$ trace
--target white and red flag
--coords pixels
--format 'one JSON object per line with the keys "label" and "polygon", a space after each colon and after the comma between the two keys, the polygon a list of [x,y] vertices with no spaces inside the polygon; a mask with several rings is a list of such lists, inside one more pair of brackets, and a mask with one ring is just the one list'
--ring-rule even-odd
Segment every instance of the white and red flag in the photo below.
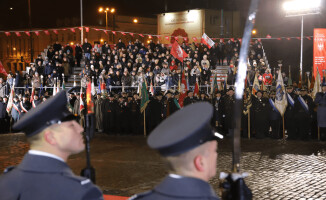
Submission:
{"label": "white and red flag", "polygon": [[185,77],[184,71],[183,70],[182,77],[182,78],[179,90],[180,91],[179,104],[181,108],[184,106],[183,103],[184,100],[187,96],[187,90],[188,92],[187,83]]}
{"label": "white and red flag", "polygon": [[83,97],[82,88],[81,86],[80,95],[80,111],[81,113],[84,109],[84,104]]}
{"label": "white and red flag", "polygon": [[180,46],[177,41],[175,41],[172,46],[171,52],[171,56],[172,55],[176,58],[182,62],[184,61],[182,60],[188,56],[188,55]]}
{"label": "white and red flag", "polygon": [[4,70],[4,65],[3,67],[1,60],[0,63],[0,74],[4,74],[5,76],[9,76],[8,75],[5,69]]}
{"label": "white and red flag", "polygon": [[209,48],[213,47],[215,43],[214,44],[213,40],[210,39],[206,34],[207,33],[204,33],[201,39],[201,42],[208,46]]}

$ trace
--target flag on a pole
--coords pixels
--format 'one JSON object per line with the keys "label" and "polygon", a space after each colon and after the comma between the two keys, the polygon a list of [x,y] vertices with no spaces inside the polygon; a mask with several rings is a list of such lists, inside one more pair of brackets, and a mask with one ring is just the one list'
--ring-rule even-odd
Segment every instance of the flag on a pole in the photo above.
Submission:
{"label": "flag on a pole", "polygon": [[299,79],[298,88],[302,88],[302,82],[301,71],[299,72],[300,74],[299,75]]}
{"label": "flag on a pole", "polygon": [[0,74],[5,74],[3,75],[8,76],[7,72],[5,71],[4,66],[3,67],[1,60],[0,62]]}
{"label": "flag on a pole", "polygon": [[201,39],[201,42],[208,46],[208,48],[209,48],[213,47],[215,43],[205,34],[207,33],[204,33]]}
{"label": "flag on a pole", "polygon": [[262,91],[266,91],[267,89],[266,85],[265,85],[264,81],[262,81],[261,88]]}
{"label": "flag on a pole", "polygon": [[217,74],[215,74],[214,80],[212,85],[211,86],[211,94],[215,94],[216,93],[218,89],[217,80]]}
{"label": "flag on a pole", "polygon": [[81,113],[84,109],[84,105],[82,92],[82,88],[81,86],[80,95],[80,111]]}
{"label": "flag on a pole", "polygon": [[63,78],[62,89],[63,90],[65,90],[65,82]]}
{"label": "flag on a pole", "polygon": [[260,87],[258,79],[257,74],[255,74],[255,78],[253,83],[252,92],[253,95],[256,95],[256,93],[259,89]]}
{"label": "flag on a pole", "polygon": [[[10,113],[13,105],[13,99],[15,94],[14,93],[14,84],[11,89],[11,90],[8,102],[6,109],[7,112]],[[15,83],[15,80],[14,81]]]}
{"label": "flag on a pole", "polygon": [[147,81],[143,80],[142,84],[141,93],[141,108],[140,110],[142,114],[144,112],[146,108],[148,103],[149,103],[149,98],[147,90],[147,87],[145,82]]}
{"label": "flag on a pole", "polygon": [[187,89],[188,91],[187,84],[185,77],[184,70],[182,73],[182,78],[181,82],[180,91],[179,104],[182,109],[183,105],[184,107],[183,102],[187,95]]}
{"label": "flag on a pole", "polygon": [[32,91],[30,99],[30,103],[32,103],[34,99],[35,89],[35,88],[32,83]]}
{"label": "flag on a pole", "polygon": [[57,88],[56,93],[59,93],[60,91],[60,81],[61,80],[57,79]]}
{"label": "flag on a pole", "polygon": [[194,91],[194,96],[199,97],[199,90],[198,79],[196,79],[196,81]]}
{"label": "flag on a pole", "polygon": [[154,95],[154,90],[152,82],[152,81],[151,79],[150,88],[150,92],[152,95],[153,97]]}
{"label": "flag on a pole", "polygon": [[282,77],[281,70],[279,70],[277,82],[276,87],[275,105],[275,106],[281,115],[282,116],[284,115],[286,108],[288,104],[287,98],[284,86],[283,78]]}
{"label": "flag on a pole", "polygon": [[289,66],[289,76],[287,85],[290,86],[292,86],[293,82],[292,84],[291,71],[291,66]]}
{"label": "flag on a pole", "polygon": [[56,78],[54,78],[53,81],[54,81],[53,88],[53,96],[55,96],[57,92],[55,91],[57,90],[56,87],[57,89],[56,84]]}
{"label": "flag on a pole", "polygon": [[312,98],[315,99],[316,94],[319,92],[321,92],[321,81],[320,74],[318,70],[318,68],[317,66],[317,71],[315,80],[313,90],[311,94]]}
{"label": "flag on a pole", "polygon": [[177,41],[175,41],[172,46],[171,52],[171,56],[172,55],[176,58],[183,63],[183,59],[187,57],[188,55],[180,46]]}
{"label": "flag on a pole", "polygon": [[94,82],[94,77],[92,77],[91,88],[91,94],[94,96],[96,94]]}
{"label": "flag on a pole", "polygon": [[87,113],[90,114],[94,113],[94,104],[92,100],[93,84],[94,86],[93,80],[91,84],[91,81],[89,81],[87,86],[86,95],[86,101],[87,109]]}

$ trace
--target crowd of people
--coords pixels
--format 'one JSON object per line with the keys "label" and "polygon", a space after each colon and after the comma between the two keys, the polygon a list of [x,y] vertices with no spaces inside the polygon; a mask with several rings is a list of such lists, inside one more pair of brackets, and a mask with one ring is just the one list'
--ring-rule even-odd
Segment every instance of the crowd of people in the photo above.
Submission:
{"label": "crowd of people", "polygon": [[[224,42],[222,39],[211,48],[201,43],[197,44],[188,44],[184,43],[180,45],[189,55],[181,62],[170,55],[170,49],[165,45],[151,41],[146,45],[138,40],[124,44],[120,39],[116,45],[112,46],[106,43],[101,46],[96,43],[93,47],[86,39],[83,44],[72,47],[68,44],[63,46],[57,42],[51,46],[47,52],[47,57],[43,60],[41,56],[37,58],[28,73],[21,80],[19,71],[15,76],[9,74],[6,83],[0,79],[0,96],[4,105],[8,100],[9,88],[13,86],[29,85],[38,88],[42,85],[52,87],[55,79],[61,80],[68,77],[74,67],[84,66],[80,74],[82,81],[81,85],[85,88],[87,80],[93,79],[95,85],[103,84],[107,87],[103,95],[98,93],[95,98],[97,126],[98,131],[108,133],[125,133],[142,134],[144,127],[140,111],[140,98],[136,89],[129,89],[128,86],[137,87],[143,80],[157,88],[146,110],[146,128],[148,132],[158,125],[161,121],[180,108],[178,86],[182,73],[184,73],[188,84],[192,87],[196,82],[202,86],[211,87],[212,70],[217,66],[228,65],[228,75],[224,85],[233,85],[239,60],[239,52],[241,43],[237,40]],[[267,86],[268,91],[259,91],[252,98],[251,115],[248,124],[248,111],[244,110],[242,127],[243,137],[249,137],[248,126],[250,123],[251,134],[258,138],[270,137],[277,138],[282,138],[282,117],[270,104],[269,99],[275,100],[275,79],[265,62],[261,43],[257,39],[250,47],[248,62],[248,81],[251,86],[257,76],[261,84]],[[315,105],[312,98],[308,95],[311,91],[304,89],[297,91],[295,81],[287,91],[294,101],[293,105],[289,103],[285,116],[285,124],[289,139],[301,139],[316,138],[317,129]],[[207,101],[212,103],[216,110],[212,124],[226,134],[232,135],[234,94],[232,87],[210,93],[205,89],[196,94],[190,89],[187,97],[184,101],[184,106],[199,101]],[[11,110],[12,122],[16,122],[26,112],[48,98],[53,89],[39,89],[31,96],[31,89],[15,89],[17,96],[14,97],[14,105]],[[69,99],[71,111],[76,115],[81,117],[81,124],[83,121],[83,112],[80,108],[80,94],[71,93]],[[309,110],[304,112],[303,108],[298,100],[298,95],[306,100]],[[288,80],[285,73],[282,73],[283,79],[286,85]],[[112,90],[112,86],[119,87]],[[85,65],[80,65],[83,60]],[[123,92],[122,87],[127,87]]]}

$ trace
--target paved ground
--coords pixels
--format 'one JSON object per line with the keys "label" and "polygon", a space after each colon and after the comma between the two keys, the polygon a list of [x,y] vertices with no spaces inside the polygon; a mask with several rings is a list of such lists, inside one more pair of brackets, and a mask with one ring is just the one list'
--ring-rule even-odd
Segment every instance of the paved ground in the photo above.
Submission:
{"label": "paved ground", "polygon": [[[242,169],[252,175],[245,179],[248,185],[252,190],[255,199],[326,199],[326,143],[314,141],[305,142],[299,141],[287,141],[285,144],[280,141],[267,139],[263,140],[250,140],[246,139],[242,141]],[[96,169],[97,183],[105,193],[126,196],[145,191],[151,188],[162,180],[166,173],[164,169],[164,165],[158,154],[147,147],[145,138],[141,136],[107,136],[102,134],[95,137],[91,144],[92,164]],[[28,148],[23,135],[17,134],[9,134],[7,135],[0,135],[0,170],[3,170],[6,166],[18,164]],[[217,166],[218,172],[222,171],[227,172],[231,167],[231,142],[229,139],[219,143],[219,154]],[[77,175],[85,166],[84,153],[70,157],[68,163]],[[219,181],[217,177],[210,181],[218,194],[219,191],[218,187]]]}

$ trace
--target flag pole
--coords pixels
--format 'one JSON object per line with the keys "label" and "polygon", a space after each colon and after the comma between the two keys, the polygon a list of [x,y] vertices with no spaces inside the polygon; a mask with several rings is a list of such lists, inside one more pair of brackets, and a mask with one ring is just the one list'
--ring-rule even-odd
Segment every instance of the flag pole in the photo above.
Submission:
{"label": "flag pole", "polygon": [[320,141],[320,127],[318,125],[318,141]]}
{"label": "flag pole", "polygon": [[[251,138],[250,131],[251,131],[250,128],[250,123],[251,125],[250,120],[250,109],[249,107],[248,114],[248,138],[250,139]],[[250,95],[251,95],[251,94],[250,93]]]}
{"label": "flag pole", "polygon": [[146,107],[144,111],[143,110],[144,116],[144,136],[145,138],[147,134],[146,133],[146,119],[145,115],[146,111]]}
{"label": "flag pole", "polygon": [[283,140],[285,140],[285,126],[284,119],[284,115],[282,116],[283,126]]}

